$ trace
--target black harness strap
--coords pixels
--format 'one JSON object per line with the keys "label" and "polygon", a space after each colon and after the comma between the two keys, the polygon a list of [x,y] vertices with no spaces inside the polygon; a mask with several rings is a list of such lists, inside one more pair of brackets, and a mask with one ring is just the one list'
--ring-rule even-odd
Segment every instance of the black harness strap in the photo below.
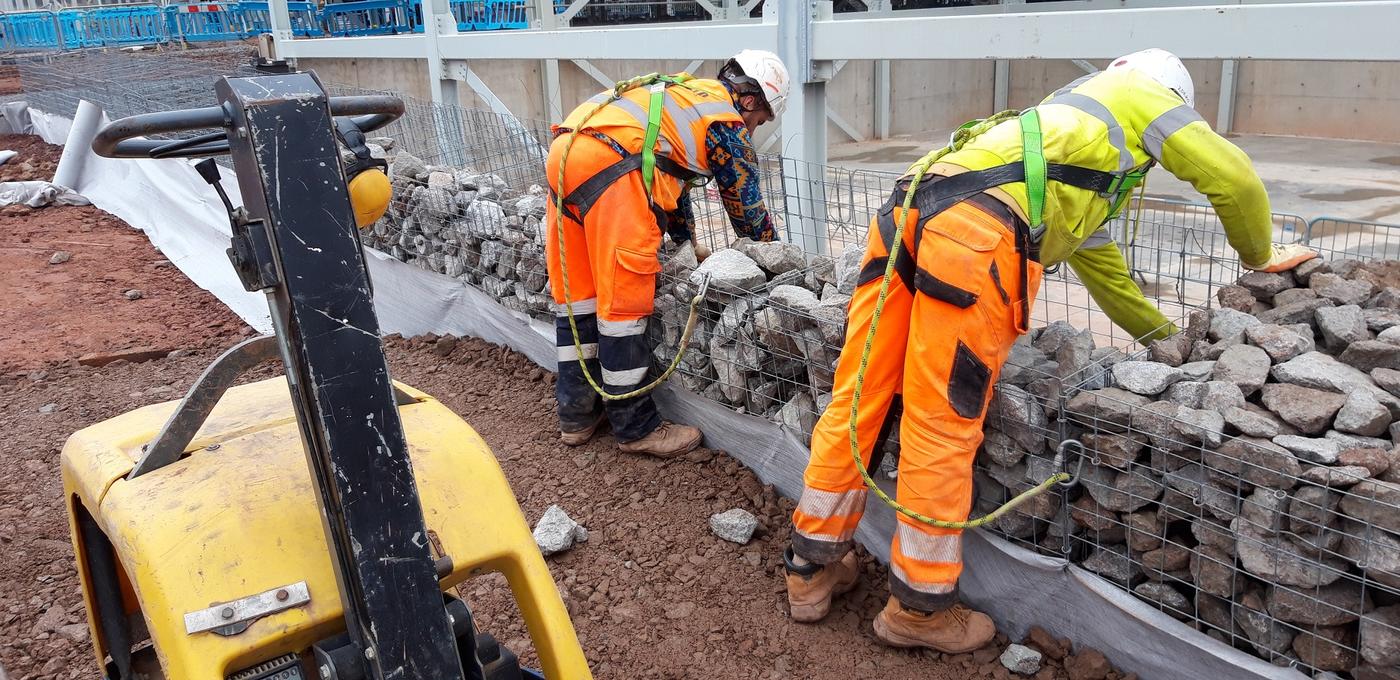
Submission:
{"label": "black harness strap", "polygon": [[[576,187],[564,197],[564,204],[573,208],[574,212],[569,217],[580,224],[594,205],[611,185],[632,172],[639,171],[643,163],[643,157],[639,154],[626,154],[618,161],[600,171]],[[687,183],[703,175],[683,166],[667,156],[657,156],[655,160],[657,169],[666,174]],[[664,228],[664,219],[658,223]]]}

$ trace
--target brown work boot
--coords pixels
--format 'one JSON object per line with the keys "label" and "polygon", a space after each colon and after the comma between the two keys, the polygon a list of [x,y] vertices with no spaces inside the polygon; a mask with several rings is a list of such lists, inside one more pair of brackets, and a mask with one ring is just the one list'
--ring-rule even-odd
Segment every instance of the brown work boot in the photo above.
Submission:
{"label": "brown work boot", "polygon": [[606,413],[601,411],[590,425],[583,429],[571,432],[565,431],[561,431],[560,438],[563,443],[568,446],[579,446],[589,441],[606,421]]}
{"label": "brown work boot", "polygon": [[784,555],[786,566],[786,585],[791,614],[794,621],[806,623],[819,621],[829,613],[833,596],[846,593],[855,588],[859,573],[859,564],[853,550],[848,552],[839,560],[827,565],[807,564],[799,567],[793,564],[791,547]]}
{"label": "brown work boot", "polygon": [[634,441],[619,443],[619,450],[629,453],[647,454],[661,458],[669,458],[684,454],[696,448],[701,443],[703,436],[700,430],[694,427],[663,421],[658,427],[645,437]]}
{"label": "brown work boot", "polygon": [[887,644],[898,647],[924,647],[950,654],[966,653],[979,649],[992,641],[996,634],[995,625],[987,615],[970,609],[959,603],[945,610],[925,614],[921,612],[904,608],[895,597],[890,597],[885,608],[878,614],[874,622],[874,629],[878,637]]}

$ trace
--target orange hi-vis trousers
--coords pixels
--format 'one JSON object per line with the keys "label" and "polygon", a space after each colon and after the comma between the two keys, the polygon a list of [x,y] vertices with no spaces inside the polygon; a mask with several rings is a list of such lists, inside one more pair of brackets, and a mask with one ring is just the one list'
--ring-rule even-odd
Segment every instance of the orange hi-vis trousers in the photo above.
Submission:
{"label": "orange hi-vis trousers", "polygon": [[[552,196],[547,206],[545,222],[547,272],[556,309],[556,336],[558,351],[558,376],[556,394],[562,431],[578,431],[592,425],[604,408],[616,439],[625,442],[643,438],[659,426],[661,418],[650,395],[603,402],[588,383],[578,363],[579,354],[566,313],[561,258],[567,258],[569,281],[568,295],[588,371],[610,395],[634,391],[646,382],[652,357],[645,333],[654,305],[656,274],[662,269],[657,256],[664,233],[644,188],[640,171],[630,172],[607,184],[584,205],[565,205],[564,242],[559,243],[556,206]],[[554,194],[569,197],[583,184],[619,161],[619,154],[602,140],[580,133],[568,155],[563,187],[557,186],[560,160],[569,135],[559,135],[552,144],[546,164],[547,179]],[[656,182],[672,181],[658,173]]]}
{"label": "orange hi-vis trousers", "polygon": [[[973,503],[972,463],[983,438],[982,425],[995,382],[1016,338],[1028,328],[1029,300],[1034,300],[1044,271],[1036,261],[1027,258],[1024,291],[1015,229],[1025,227],[1004,205],[980,193],[924,221],[912,208],[868,362],[859,407],[857,427],[861,458],[868,467],[877,438],[897,402],[902,402],[896,500],[921,514],[950,522],[967,520]],[[804,489],[794,516],[793,551],[819,565],[834,562],[853,547],[852,539],[866,504],[867,489],[854,464],[849,437],[852,401],[857,373],[876,304],[902,202],[894,202],[872,220],[862,272],[848,310],[847,334],[836,372],[833,398],[814,430]],[[958,581],[962,568],[961,531],[933,527],[899,515],[891,551],[890,591],[904,606],[929,612],[945,609],[956,602]],[[895,197],[903,199],[903,182]]]}

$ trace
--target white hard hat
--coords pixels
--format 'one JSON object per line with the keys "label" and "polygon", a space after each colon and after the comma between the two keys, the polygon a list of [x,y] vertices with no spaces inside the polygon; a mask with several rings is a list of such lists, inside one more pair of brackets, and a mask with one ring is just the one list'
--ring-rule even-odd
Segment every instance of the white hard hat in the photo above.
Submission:
{"label": "white hard hat", "polygon": [[752,87],[749,92],[739,91],[745,94],[751,93],[755,89],[762,93],[775,118],[780,117],[785,109],[790,88],[790,78],[787,68],[776,54],[763,50],[746,49],[738,53],[728,61],[720,71],[721,78],[728,80],[735,85]]}
{"label": "white hard hat", "polygon": [[1112,62],[1108,70],[1123,68],[1139,71],[1172,90],[1182,98],[1187,106],[1194,108],[1194,85],[1190,74],[1180,59],[1170,52],[1157,48],[1150,48],[1120,57]]}

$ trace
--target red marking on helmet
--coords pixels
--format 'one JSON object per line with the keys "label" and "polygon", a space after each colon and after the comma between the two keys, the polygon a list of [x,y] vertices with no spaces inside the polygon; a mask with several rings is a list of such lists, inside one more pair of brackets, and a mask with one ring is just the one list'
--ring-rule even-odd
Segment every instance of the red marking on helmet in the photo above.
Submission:
{"label": "red marking on helmet", "polygon": [[1120,59],[1115,62],[1114,62],[1113,66],[1122,66],[1126,64],[1128,60],[1124,59]]}

